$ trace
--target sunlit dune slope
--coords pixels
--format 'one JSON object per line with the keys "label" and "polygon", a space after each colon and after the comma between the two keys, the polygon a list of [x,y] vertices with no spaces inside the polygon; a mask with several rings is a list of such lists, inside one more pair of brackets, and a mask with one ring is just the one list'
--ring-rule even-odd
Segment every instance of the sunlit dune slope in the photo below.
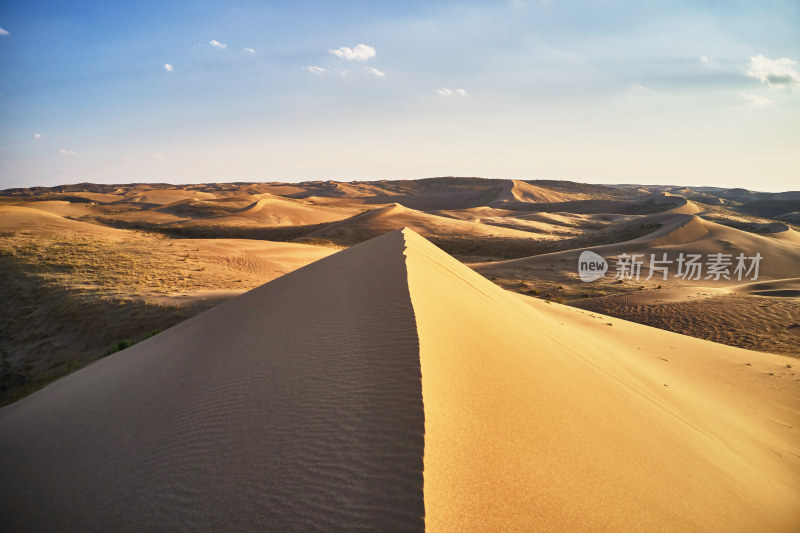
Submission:
{"label": "sunlit dune slope", "polygon": [[789,531],[800,522],[800,503],[793,494],[800,488],[800,446],[796,427],[800,417],[800,386],[785,367],[792,359],[731,348],[504,292],[412,233],[407,235],[409,283],[420,338],[423,400],[425,407],[425,490],[426,526],[432,530],[608,531],[699,530],[752,531],[761,528]]}
{"label": "sunlit dune slope", "polygon": [[63,233],[69,233],[89,235],[96,237],[113,238],[122,238],[127,235],[124,231],[93,224],[68,219],[59,215],[31,207],[13,206],[0,206],[0,231],[17,232],[25,232],[38,235],[43,235]]}
{"label": "sunlit dune slope", "polygon": [[[655,253],[658,260],[666,253],[668,260],[676,260],[680,253],[689,254],[700,254],[705,262],[708,254],[730,254],[734,267],[736,257],[741,253],[748,258],[760,253],[759,279],[778,279],[796,276],[800,257],[800,246],[792,240],[791,233],[784,239],[751,233],[712,222],[693,215],[685,214],[661,213],[628,223],[633,225],[660,224],[659,228],[645,236],[623,242],[585,248],[591,250],[607,259],[617,257],[621,254],[644,254],[638,259],[643,261],[645,276],[650,263],[650,254]],[[511,260],[473,264],[473,268],[485,276],[503,276],[520,277],[531,271],[559,262],[572,262],[577,270],[577,260],[582,248]],[[734,277],[730,280],[720,279],[714,283],[742,283]],[[676,274],[677,268],[673,263],[671,274]],[[709,283],[700,278],[700,283]]]}
{"label": "sunlit dune slope", "polygon": [[363,210],[358,208],[319,206],[309,205],[302,201],[284,198],[267,194],[261,194],[255,201],[238,211],[228,214],[176,223],[175,225],[183,227],[194,227],[206,225],[224,227],[280,227],[313,225],[345,219]]}
{"label": "sunlit dune slope", "polygon": [[479,238],[494,239],[507,239],[527,241],[535,238],[540,239],[548,237],[521,230],[484,224],[474,221],[468,221],[447,217],[434,215],[408,208],[396,203],[380,208],[371,210],[348,219],[324,227],[309,234],[309,237],[330,239],[337,243],[350,244],[360,242],[387,232],[407,227],[427,237],[443,239],[475,239]]}
{"label": "sunlit dune slope", "polygon": [[559,192],[548,189],[517,180],[507,180],[501,185],[499,194],[496,199],[487,205],[494,207],[502,207],[507,204],[532,203],[552,203],[573,200],[581,198],[580,195],[571,194]]}
{"label": "sunlit dune slope", "polygon": [[152,189],[139,192],[133,196],[124,199],[126,202],[150,204],[160,205],[172,203],[180,200],[191,199],[205,200],[217,198],[214,194],[201,191],[182,189]]}

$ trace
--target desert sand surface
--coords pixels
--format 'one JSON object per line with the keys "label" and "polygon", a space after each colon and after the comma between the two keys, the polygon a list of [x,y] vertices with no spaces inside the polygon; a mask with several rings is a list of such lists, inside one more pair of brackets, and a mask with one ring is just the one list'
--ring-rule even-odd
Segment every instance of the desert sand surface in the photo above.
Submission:
{"label": "desert sand surface", "polygon": [[[651,226],[659,228],[649,234],[622,242],[585,248],[604,257],[618,259],[621,254],[642,254],[643,268],[646,272],[649,267],[652,253],[658,260],[665,253],[674,260],[680,253],[705,255],[717,253],[731,254],[734,258],[741,253],[748,257],[760,254],[762,258],[758,276],[769,279],[787,278],[798,274],[800,267],[800,247],[792,242],[758,234],[751,233],[712,222],[695,215],[679,214],[659,214],[646,216],[623,225]],[[481,273],[488,276],[511,275],[523,276],[527,271],[540,269],[565,261],[576,263],[583,248],[504,261],[489,262],[472,265]],[[738,284],[742,280],[721,278],[714,281],[720,284]],[[699,280],[686,279],[687,284],[696,281],[700,284],[708,283],[703,274]]]}
{"label": "desert sand surface", "polygon": [[311,263],[88,366],[0,410],[0,514],[8,531],[361,529],[455,531],[796,531],[800,520],[800,380],[794,369],[796,358],[721,345],[505,291],[409,229],[393,231]]}
{"label": "desert sand surface", "polygon": [[[477,178],[435,178],[418,180],[280,183],[130,184],[81,184],[0,191],[0,256],[3,300],[13,303],[0,309],[0,405],[10,402],[120,347],[146,338],[223,301],[348,246],[407,226],[505,289],[552,302],[559,302],[676,332],[744,348],[800,356],[797,321],[800,303],[794,288],[756,291],[738,290],[749,283],[768,283],[800,277],[800,243],[791,216],[800,210],[800,192],[763,193],[741,189],[637,185],[609,186],[551,180],[492,180]],[[645,279],[652,254],[681,254],[761,254],[759,279]],[[577,275],[577,259],[586,249],[600,254],[609,261],[609,272],[600,280],[584,284]],[[641,279],[616,279],[613,264],[623,254],[642,254]]]}
{"label": "desert sand surface", "polygon": [[333,222],[347,218],[361,211],[361,209],[314,206],[302,201],[273,196],[268,194],[261,194],[256,201],[233,213],[179,223],[180,226],[205,225],[212,226],[263,226],[267,227],[294,226],[309,226],[317,224]]}

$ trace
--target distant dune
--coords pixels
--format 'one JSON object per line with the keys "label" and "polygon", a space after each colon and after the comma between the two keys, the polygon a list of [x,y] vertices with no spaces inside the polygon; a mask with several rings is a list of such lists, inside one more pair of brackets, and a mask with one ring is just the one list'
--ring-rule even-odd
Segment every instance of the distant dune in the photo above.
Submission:
{"label": "distant dune", "polygon": [[[96,184],[87,183],[0,191],[0,295],[14,302],[0,312],[0,320],[14,325],[10,334],[0,335],[0,350],[9,360],[0,367],[0,404],[76,367],[74,361],[92,361],[121,339],[138,339],[199,311],[196,302],[212,303],[254,287],[345,246],[350,246],[404,227],[412,229],[506,289],[737,346],[800,356],[800,328],[791,317],[800,316],[800,298],[736,291],[740,280],[631,279],[620,283],[611,274],[593,283],[580,282],[575,265],[580,252],[594,250],[614,263],[621,253],[642,254],[645,279],[651,254],[730,254],[761,255],[758,282],[800,277],[800,226],[796,226],[800,192],[771,193],[711,187],[630,184],[609,186],[557,180],[485,179],[474,177],[445,177],[414,180],[201,183],[185,185],[162,183]],[[114,328],[103,327],[100,335],[77,326],[112,317],[131,317]],[[42,300],[65,307],[60,315]],[[718,299],[701,304],[693,302],[708,295]],[[731,305],[738,310],[726,317],[722,310]],[[80,313],[66,310],[79,302]]]}
{"label": "distant dune", "polygon": [[188,191],[184,189],[152,189],[143,191],[140,193],[125,199],[125,201],[130,202],[160,205],[172,203],[180,200],[193,199],[207,200],[216,198],[215,194],[199,191]]}
{"label": "distant dune", "polygon": [[[751,258],[759,253],[762,257],[759,267],[759,277],[777,279],[793,277],[800,274],[800,250],[792,233],[763,234],[755,234],[712,222],[691,214],[661,213],[627,223],[633,226],[655,225],[659,228],[644,236],[618,243],[585,247],[607,259],[618,258],[620,254],[640,253],[645,273],[650,264],[650,254],[655,253],[658,259],[665,253],[669,254],[667,258],[675,261],[680,253],[701,255],[719,253],[730,254],[734,259],[740,252]],[[544,266],[559,262],[566,262],[577,265],[578,257],[583,248],[511,260],[472,264],[474,268],[483,275],[521,277]],[[734,278],[716,280],[720,283],[742,283]],[[704,274],[698,282],[706,283]],[[673,264],[673,275],[676,268]]]}
{"label": "distant dune", "polygon": [[791,358],[719,345],[505,292],[406,228],[390,232],[290,273],[66,377],[0,411],[0,514],[8,531],[379,529],[449,531],[631,531],[795,531],[800,523],[800,382],[791,376]]}
{"label": "distant dune", "polygon": [[307,237],[329,239],[340,244],[355,244],[390,231],[407,227],[423,235],[440,239],[504,239],[524,241],[531,241],[542,236],[516,229],[484,224],[474,221],[466,221],[430,214],[405,207],[399,204],[392,204],[385,207],[374,209],[345,220],[330,225],[310,233]]}
{"label": "distant dune", "polygon": [[553,203],[579,199],[583,196],[560,192],[558,192],[517,180],[508,180],[502,187],[500,192],[495,200],[488,205],[499,207],[503,205],[525,203]]}
{"label": "distant dune", "polygon": [[14,232],[29,232],[41,234],[77,233],[99,237],[114,238],[122,238],[125,233],[115,229],[79,221],[71,220],[50,212],[35,208],[14,206],[0,206],[0,230]]}

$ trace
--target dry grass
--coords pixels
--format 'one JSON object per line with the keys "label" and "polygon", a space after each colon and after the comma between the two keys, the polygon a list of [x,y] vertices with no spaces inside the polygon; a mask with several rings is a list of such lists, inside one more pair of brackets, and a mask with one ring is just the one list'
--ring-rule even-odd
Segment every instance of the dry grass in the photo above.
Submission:
{"label": "dry grass", "polygon": [[49,382],[102,356],[121,339],[140,340],[156,330],[163,330],[209,307],[209,302],[193,301],[177,306],[153,302],[151,297],[184,291],[189,292],[211,288],[248,289],[264,281],[255,273],[251,275],[234,265],[205,261],[181,243],[141,233],[138,238],[124,241],[103,240],[77,235],[39,236],[17,234],[0,236],[0,299],[7,304],[0,307],[0,405],[14,401]]}
{"label": "dry grass", "polygon": [[0,257],[0,299],[10,304],[0,306],[0,357],[2,361],[0,372],[0,405],[12,402],[55,379],[87,364],[103,355],[109,348],[122,339],[140,340],[155,330],[165,329],[203,310],[200,304],[188,307],[155,304],[140,300],[122,299],[104,290],[105,284],[99,279],[96,287],[82,286],[67,272],[47,272],[57,269],[57,265],[30,265],[19,262],[4,250]]}

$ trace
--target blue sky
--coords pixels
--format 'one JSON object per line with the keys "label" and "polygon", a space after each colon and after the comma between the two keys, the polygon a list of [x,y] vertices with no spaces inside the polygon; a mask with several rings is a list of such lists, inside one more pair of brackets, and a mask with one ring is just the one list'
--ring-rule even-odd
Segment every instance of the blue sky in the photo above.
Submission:
{"label": "blue sky", "polygon": [[91,182],[165,181],[170,182],[342,180],[412,178],[451,175],[533,179],[558,178],[607,183],[653,183],[742,187],[760,190],[800,189],[800,1],[629,1],[359,2],[353,1],[209,2],[8,1],[0,5],[0,188]]}

